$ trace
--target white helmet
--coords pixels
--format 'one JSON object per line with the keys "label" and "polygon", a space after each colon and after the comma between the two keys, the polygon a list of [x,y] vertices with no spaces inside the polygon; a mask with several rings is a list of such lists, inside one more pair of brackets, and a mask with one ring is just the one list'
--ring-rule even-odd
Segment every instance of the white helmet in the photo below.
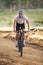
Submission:
{"label": "white helmet", "polygon": [[19,14],[23,14],[24,12],[23,8],[22,10],[21,8],[19,11]]}

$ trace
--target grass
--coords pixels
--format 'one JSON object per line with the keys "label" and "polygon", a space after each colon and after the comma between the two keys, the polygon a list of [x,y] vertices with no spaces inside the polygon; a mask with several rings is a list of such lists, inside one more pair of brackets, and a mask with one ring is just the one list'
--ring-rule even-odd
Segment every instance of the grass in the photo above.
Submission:
{"label": "grass", "polygon": [[[43,10],[29,10],[31,11],[27,11],[25,12],[29,19],[30,18],[32,21],[37,22],[35,21],[39,22],[38,21],[41,22],[42,21],[43,22],[42,18],[43,20]],[[40,20],[41,20],[41,21],[40,21]]]}
{"label": "grass", "polygon": [[[39,22],[43,24],[43,9],[33,9],[29,10],[25,10],[25,14],[30,20],[34,22],[38,22],[39,24]],[[13,11],[15,12],[5,12],[0,14],[0,26],[4,26],[3,25],[3,23],[1,22],[6,22],[8,23],[4,24],[9,26],[13,25],[13,22],[15,15],[16,17],[17,11]],[[1,24],[2,24],[2,25],[1,25]]]}

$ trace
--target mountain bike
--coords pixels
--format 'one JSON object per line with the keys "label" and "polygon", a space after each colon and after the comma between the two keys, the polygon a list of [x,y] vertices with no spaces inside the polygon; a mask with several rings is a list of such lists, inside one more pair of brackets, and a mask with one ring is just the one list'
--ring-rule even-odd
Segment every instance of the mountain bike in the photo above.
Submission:
{"label": "mountain bike", "polygon": [[19,34],[18,45],[18,49],[20,53],[21,58],[22,57],[23,53],[24,41],[22,29],[20,27]]}

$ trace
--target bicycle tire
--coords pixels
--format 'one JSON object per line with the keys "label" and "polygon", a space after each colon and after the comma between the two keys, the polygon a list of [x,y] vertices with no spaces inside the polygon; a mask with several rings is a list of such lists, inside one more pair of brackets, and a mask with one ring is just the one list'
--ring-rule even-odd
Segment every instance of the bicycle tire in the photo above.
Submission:
{"label": "bicycle tire", "polygon": [[23,54],[23,48],[21,46],[21,58]]}

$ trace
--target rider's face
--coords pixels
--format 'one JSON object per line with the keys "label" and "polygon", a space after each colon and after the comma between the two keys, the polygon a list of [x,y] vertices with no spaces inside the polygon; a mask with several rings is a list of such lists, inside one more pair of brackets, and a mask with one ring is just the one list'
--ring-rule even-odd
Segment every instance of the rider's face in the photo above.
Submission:
{"label": "rider's face", "polygon": [[23,13],[19,13],[19,17],[22,18],[23,17]]}

